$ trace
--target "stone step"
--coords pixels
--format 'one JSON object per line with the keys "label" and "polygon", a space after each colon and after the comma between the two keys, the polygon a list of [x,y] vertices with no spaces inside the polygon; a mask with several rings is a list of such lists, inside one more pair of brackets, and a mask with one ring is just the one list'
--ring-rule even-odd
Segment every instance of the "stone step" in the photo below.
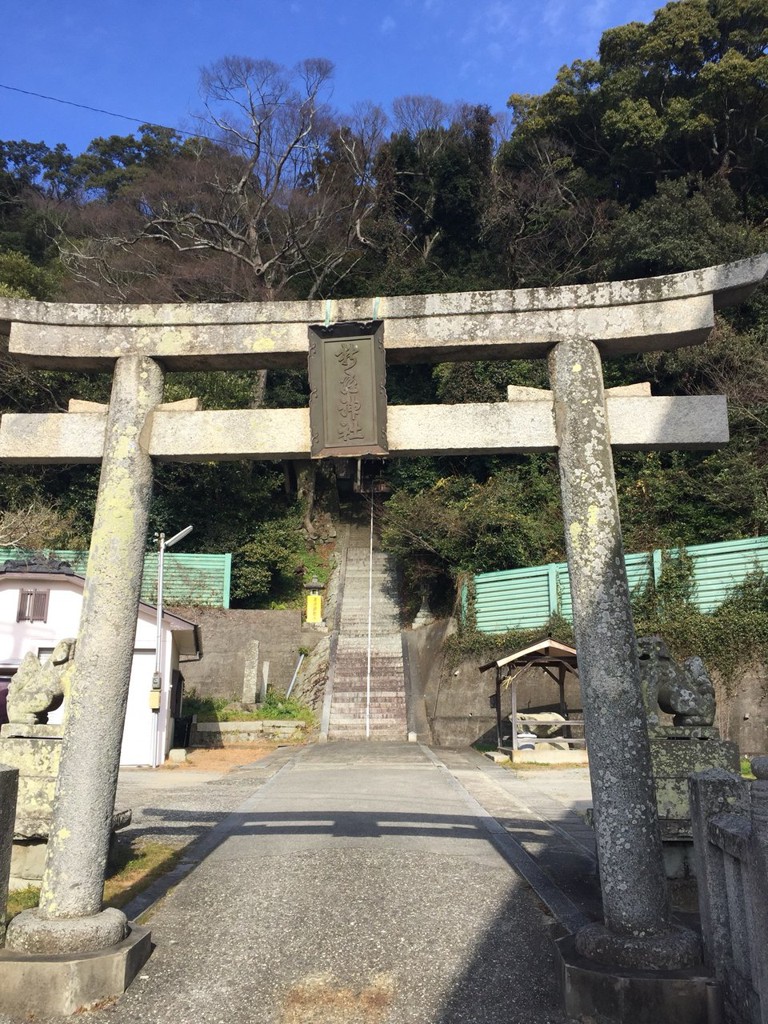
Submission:
{"label": "stone step", "polygon": [[[391,655],[378,655],[374,654],[371,659],[371,675],[377,677],[382,676],[403,677],[403,662],[401,656]],[[337,678],[340,672],[345,670],[355,675],[361,675],[364,679],[367,675],[368,658],[365,652],[345,652],[336,661],[336,674]]]}
{"label": "stone step", "polygon": [[[361,617],[367,618],[368,610],[368,592],[366,583],[366,588],[358,590],[357,592],[353,589],[345,591],[345,600],[347,607],[342,609],[343,614],[357,613]],[[394,616],[398,614],[399,610],[391,601],[378,601],[374,606],[374,619],[377,608]]]}
{"label": "stone step", "polygon": [[[398,690],[390,689],[380,692],[372,688],[370,695],[371,706],[375,705],[381,707],[404,707],[406,703],[406,695],[402,688]],[[365,689],[353,690],[344,688],[334,693],[333,702],[333,707],[364,707],[368,696]]]}
{"label": "stone step", "polygon": [[[351,678],[343,678],[334,680],[334,694],[340,694],[349,695],[350,699],[357,699],[358,696],[365,695],[367,691],[366,680],[361,681]],[[372,679],[371,686],[371,694],[385,699],[390,695],[405,696],[405,689],[403,683],[395,679],[388,679],[375,683]]]}
{"label": "stone step", "polygon": [[[339,685],[344,678],[351,682],[366,685],[368,676],[366,659],[350,659],[346,658],[336,664],[336,669],[334,677]],[[371,684],[379,685],[380,682],[390,681],[401,687],[404,675],[402,662],[397,662],[389,661],[372,661],[371,670]]]}
{"label": "stone step", "polygon": [[[357,647],[367,646],[369,633],[367,623],[360,623],[355,620],[351,622],[341,622],[340,636],[345,640],[354,640]],[[399,641],[401,631],[399,625],[388,623],[380,623],[376,630],[371,630],[370,635],[372,643],[380,639],[384,647],[395,647],[395,641]]]}
{"label": "stone step", "polygon": [[[371,664],[385,671],[389,666],[394,673],[402,670],[402,652],[394,650],[380,650],[372,649],[371,654]],[[359,666],[365,671],[368,663],[368,654],[367,649],[365,645],[355,648],[347,648],[338,653],[337,663]]]}
{"label": "stone step", "polygon": [[[383,699],[396,696],[404,696],[406,691],[402,681],[395,678],[389,678],[376,681],[372,679],[370,685],[370,693]],[[352,700],[357,696],[366,694],[368,690],[367,679],[349,678],[335,679],[334,694],[349,694]]]}
{"label": "stone step", "polygon": [[[389,655],[402,650],[402,643],[400,633],[371,635],[371,649]],[[357,652],[368,651],[368,638],[367,633],[355,635],[339,635],[339,649]]]}
{"label": "stone step", "polygon": [[[371,627],[375,629],[382,619],[387,623],[400,621],[399,613],[394,609],[389,606],[383,606],[374,610],[371,619]],[[367,607],[352,607],[342,611],[342,620],[365,622],[367,626],[368,616]],[[358,605],[364,605],[362,598]]]}
{"label": "stone step", "polygon": [[[395,675],[402,673],[402,655],[394,652],[379,652],[373,651],[371,655],[371,665],[381,672],[391,671]],[[344,650],[337,656],[337,667],[342,665],[351,666],[365,674],[367,672],[368,656],[364,647],[357,650]]]}
{"label": "stone step", "polygon": [[[341,713],[357,713],[360,709],[364,709],[366,705],[365,693],[358,697],[345,693],[339,700],[333,699],[332,709]],[[371,698],[371,707],[399,712],[407,707],[404,695],[392,698],[378,699],[372,693]]]}
{"label": "stone step", "polygon": [[354,545],[347,550],[339,635],[334,670],[334,686],[328,736],[364,740],[367,708],[371,737],[403,741],[407,730],[400,613],[392,557],[380,551],[374,551],[371,567],[367,528],[362,525],[351,528],[349,541]]}
{"label": "stone step", "polygon": [[[398,715],[382,715],[376,716],[371,714],[369,722],[370,729],[381,728],[401,728],[404,732],[407,727],[406,717],[404,714]],[[362,714],[357,716],[341,716],[334,718],[331,724],[331,729],[351,730],[365,728],[366,716]]]}
{"label": "stone step", "polygon": [[[370,720],[370,728],[391,728],[406,727],[406,717],[404,714],[400,715],[383,715],[375,716],[371,713]],[[353,729],[365,726],[366,716],[362,714],[357,716],[348,716],[338,717],[333,720],[332,728],[337,729]]]}
{"label": "stone step", "polygon": [[371,727],[370,734],[367,738],[364,727],[357,727],[353,729],[336,731],[332,730],[329,735],[330,740],[364,740],[368,739],[373,742],[377,741],[398,741],[403,742],[407,737],[407,730],[403,727],[389,727],[382,729],[375,729]]}
{"label": "stone step", "polygon": [[[372,653],[371,660],[371,668],[377,670],[377,674],[390,672],[394,675],[401,674],[403,663],[401,655]],[[368,657],[366,651],[344,651],[337,659],[337,670],[341,667],[354,668],[355,671],[361,671],[366,675],[368,662]]]}
{"label": "stone step", "polygon": [[[382,620],[388,624],[392,622],[400,622],[400,617],[398,611],[388,605],[374,608],[371,618],[371,623],[372,629],[378,628]],[[342,610],[342,621],[355,621],[364,622],[367,627],[368,617],[367,607],[354,606]],[[364,603],[361,598],[359,605],[363,605]]]}
{"label": "stone step", "polygon": [[[370,635],[372,644],[380,640],[380,646],[384,649],[396,649],[399,642],[402,649],[401,632],[399,628],[392,628],[391,624],[385,623],[384,628],[380,625],[378,629],[372,630]],[[368,634],[367,623],[361,624],[359,630],[350,627],[354,624],[342,622],[339,640],[342,645],[347,645],[352,641],[357,649],[363,646],[367,649],[368,641]],[[349,632],[344,632],[345,627]]]}
{"label": "stone step", "polygon": [[[402,655],[402,644],[399,635],[390,637],[372,637],[370,647],[372,656],[387,659],[392,659]],[[367,658],[368,650],[368,637],[344,637],[339,640],[338,650],[340,654]]]}
{"label": "stone step", "polygon": [[[379,699],[387,699],[404,698],[405,690],[403,685],[398,685],[396,681],[388,681],[386,685],[371,686],[371,695]],[[334,698],[338,695],[348,695],[350,699],[357,699],[366,695],[367,689],[365,682],[360,683],[345,681],[334,688]]]}
{"label": "stone step", "polygon": [[[365,707],[366,699],[366,693],[354,694],[345,691],[338,699],[334,696],[333,707],[337,709],[353,709]],[[380,697],[372,692],[371,697],[371,706],[383,707],[402,708],[406,706],[405,695],[401,693],[390,697]]]}
{"label": "stone step", "polygon": [[[398,635],[400,631],[400,621],[391,616],[378,615],[371,622],[371,636],[381,635],[386,636]],[[359,636],[368,636],[368,622],[367,617],[363,617],[356,616],[341,616],[341,629],[342,635],[353,634]]]}
{"label": "stone step", "polygon": [[[405,723],[406,717],[404,713],[388,713],[379,715],[378,717],[371,714],[371,723],[377,722],[380,724],[396,725],[394,724]],[[360,714],[341,715],[334,719],[332,725],[351,725],[358,724],[365,721],[365,714],[363,710]]]}
{"label": "stone step", "polygon": [[[404,720],[381,720],[375,721],[372,719],[369,724],[371,732],[378,732],[392,730],[406,731],[406,724]],[[365,732],[365,723],[362,719],[357,721],[341,722],[334,722],[329,731],[334,734],[345,733]]]}
{"label": "stone step", "polygon": [[[341,689],[348,685],[350,689],[365,689],[368,684],[368,677],[365,662],[357,666],[347,663],[336,666],[334,678],[336,688]],[[390,667],[385,671],[378,671],[372,670],[370,680],[371,687],[378,689],[403,689],[404,683],[402,665],[399,665],[399,672]]]}
{"label": "stone step", "polygon": [[[367,619],[368,612],[367,605],[367,590],[364,594],[347,596],[349,597],[349,603],[346,609],[342,608],[342,614],[347,617],[354,615],[358,617]],[[374,622],[377,614],[385,614],[390,617],[395,618],[399,618],[399,611],[396,606],[389,602],[380,602],[378,607],[374,607],[374,611],[372,619]]]}

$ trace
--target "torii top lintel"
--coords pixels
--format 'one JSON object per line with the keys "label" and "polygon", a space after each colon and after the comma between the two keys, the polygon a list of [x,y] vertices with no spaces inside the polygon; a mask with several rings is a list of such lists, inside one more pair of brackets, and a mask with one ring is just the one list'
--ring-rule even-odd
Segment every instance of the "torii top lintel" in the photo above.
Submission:
{"label": "torii top lintel", "polygon": [[168,370],[281,368],[307,365],[309,324],[384,319],[387,361],[399,363],[543,357],[555,343],[577,336],[595,340],[604,356],[673,348],[705,342],[712,328],[714,309],[741,301],[768,275],[768,253],[737,262],[656,278],[563,287],[355,299],[211,304],[64,304],[0,298],[0,333],[10,331],[9,351],[25,362],[42,367],[109,371],[120,355],[141,354],[158,359]]}

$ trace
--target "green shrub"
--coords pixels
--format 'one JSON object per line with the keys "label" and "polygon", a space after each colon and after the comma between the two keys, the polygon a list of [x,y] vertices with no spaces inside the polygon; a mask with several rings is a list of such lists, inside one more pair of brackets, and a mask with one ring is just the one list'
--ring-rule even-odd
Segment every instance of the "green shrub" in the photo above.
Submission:
{"label": "green shrub", "polygon": [[199,697],[193,692],[184,697],[182,711],[183,715],[196,715],[199,722],[217,722],[271,720],[276,719],[301,720],[314,725],[315,717],[311,709],[294,698],[285,696],[285,694],[270,687],[263,702],[251,710],[234,701],[230,701],[225,698]]}

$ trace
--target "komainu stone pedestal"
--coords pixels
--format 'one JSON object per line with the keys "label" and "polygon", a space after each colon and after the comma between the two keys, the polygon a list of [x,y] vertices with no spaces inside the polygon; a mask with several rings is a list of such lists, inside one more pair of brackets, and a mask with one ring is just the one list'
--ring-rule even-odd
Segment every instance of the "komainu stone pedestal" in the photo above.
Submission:
{"label": "komainu stone pedestal", "polygon": [[717,728],[710,726],[691,727],[657,726],[651,736],[651,753],[663,847],[666,876],[671,879],[695,877],[695,859],[693,855],[693,837],[688,788],[688,780],[691,775],[712,768],[721,768],[739,775],[739,751],[734,743],[721,740]]}
{"label": "komainu stone pedestal", "polygon": [[[685,878],[695,875],[692,823],[689,801],[688,780],[692,774],[712,768],[720,768],[739,774],[739,754],[735,744],[721,740],[718,729],[713,725],[716,708],[714,685],[701,659],[695,656],[678,663],[673,660],[662,637],[653,635],[638,638],[638,644],[642,691],[648,722],[652,766],[664,854],[665,871],[668,878]],[[672,717],[672,724],[665,725],[659,713]]]}
{"label": "komainu stone pedestal", "polygon": [[22,725],[18,723],[8,723],[0,728],[0,761],[19,770],[19,786],[11,867],[10,886],[12,890],[39,883],[42,875],[52,813],[56,777],[58,773],[61,748],[62,726],[43,724]]}
{"label": "komainu stone pedestal", "polygon": [[[45,724],[24,725],[12,722],[0,727],[0,763],[19,769],[19,788],[13,842],[9,887],[12,891],[40,884],[44,868],[49,833],[52,817],[55,785],[59,767],[62,739],[62,726]],[[131,823],[131,810],[119,810],[113,815],[112,834]]]}

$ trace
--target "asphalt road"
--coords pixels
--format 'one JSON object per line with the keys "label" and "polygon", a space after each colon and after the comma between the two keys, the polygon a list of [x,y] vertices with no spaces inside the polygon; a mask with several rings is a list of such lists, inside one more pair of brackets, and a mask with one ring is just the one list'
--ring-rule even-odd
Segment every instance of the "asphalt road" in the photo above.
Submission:
{"label": "asphalt road", "polygon": [[[554,985],[553,955],[541,904],[493,845],[482,809],[429,752],[415,745],[331,743],[282,754],[276,760],[200,784],[181,779],[176,809],[171,783],[160,782],[155,831],[206,828],[194,866],[152,910],[150,921],[156,951],[121,1000],[86,1017],[95,1024],[238,1024],[244,1022],[287,1024],[563,1024]],[[142,805],[136,826],[152,834],[153,807]],[[243,799],[232,809],[235,794]]]}

